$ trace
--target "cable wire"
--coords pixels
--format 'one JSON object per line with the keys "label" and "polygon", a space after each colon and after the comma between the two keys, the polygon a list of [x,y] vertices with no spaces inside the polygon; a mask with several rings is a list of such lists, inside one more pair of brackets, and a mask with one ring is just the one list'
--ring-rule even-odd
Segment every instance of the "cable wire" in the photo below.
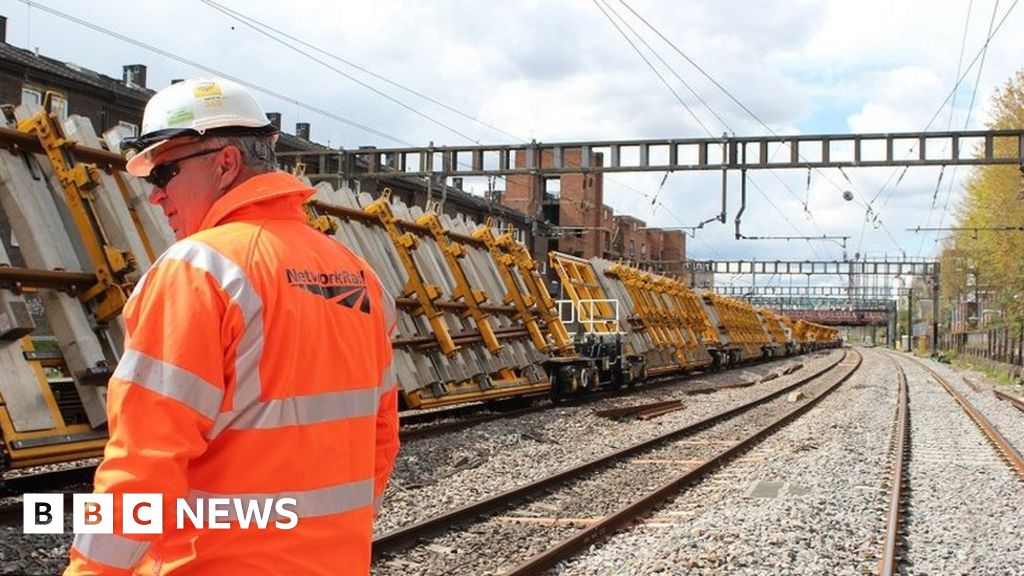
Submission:
{"label": "cable wire", "polygon": [[202,71],[211,73],[267,95],[316,113],[328,118],[377,136],[407,146],[414,145],[397,137],[326,110],[317,106],[302,102],[294,98],[246,80],[237,77],[187,58],[129,37],[109,29],[73,16],[31,0],[17,0],[22,3],[63,19],[149,51]]}
{"label": "cable wire", "polygon": [[709,136],[714,137],[710,130],[700,118],[680,96],[664,77],[643,53],[633,41],[605,9],[602,5],[601,0],[592,0],[595,5],[622,36],[638,55],[697,123]]}
{"label": "cable wire", "polygon": [[[467,134],[401,101],[329,63],[291,44],[272,34],[262,27],[249,19],[230,9],[210,0],[199,0],[203,3],[231,18],[247,26],[258,33],[348,79],[399,106],[471,142],[479,144],[479,140],[475,140]],[[276,34],[281,32],[275,30]]]}

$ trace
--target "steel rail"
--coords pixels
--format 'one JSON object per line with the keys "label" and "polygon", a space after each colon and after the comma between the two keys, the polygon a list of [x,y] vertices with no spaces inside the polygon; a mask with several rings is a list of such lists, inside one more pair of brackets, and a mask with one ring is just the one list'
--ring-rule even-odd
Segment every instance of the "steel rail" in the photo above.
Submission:
{"label": "steel rail", "polygon": [[[481,423],[505,418],[509,418],[566,406],[580,406],[602,400],[635,394],[683,383],[697,376],[706,375],[706,371],[694,370],[689,372],[672,374],[650,378],[637,386],[598,392],[575,398],[565,403],[556,403],[548,402],[534,406],[474,416],[475,412],[489,408],[487,404],[480,403],[421,413],[411,413],[400,415],[400,433],[402,441],[412,441],[461,430]],[[724,384],[682,389],[683,394],[690,395],[711,393],[730,388],[751,386],[758,381],[745,381],[733,384]],[[444,418],[458,418],[458,420],[414,428],[401,428],[431,423]],[[782,357],[763,360],[759,359],[742,365],[745,366],[782,360]],[[803,364],[795,364],[781,374],[790,374],[803,368]],[[517,398],[545,397],[543,392]],[[763,381],[771,380],[775,378],[767,378]]]}
{"label": "steel rail", "polygon": [[624,448],[540,479],[465,505],[458,508],[382,535],[374,539],[372,552],[375,559],[386,553],[393,553],[412,546],[420,540],[447,531],[453,526],[469,522],[476,518],[505,508],[550,488],[575,479],[584,474],[610,465],[622,459],[672,440],[689,435],[700,430],[745,412],[785,394],[823,375],[838,366],[848,355],[844,354],[842,358],[786,387],[749,402],[727,409],[707,418]]}
{"label": "steel rail", "polygon": [[638,413],[654,409],[658,409],[681,404],[681,400],[677,400],[660,401],[612,408],[593,411],[593,415],[609,418],[616,418],[635,415]]}
{"label": "steel rail", "polygon": [[904,497],[903,486],[903,478],[906,452],[909,447],[909,407],[906,375],[899,363],[893,360],[899,380],[899,392],[894,440],[894,458],[890,478],[892,485],[888,510],[884,545],[877,572],[881,576],[894,576],[898,573],[899,535],[901,527],[901,511]]}
{"label": "steel rail", "polygon": [[914,357],[908,357],[931,375],[957,402],[983,432],[991,443],[1020,478],[1024,481],[1024,457],[970,402],[952,387],[946,379],[924,363]]}
{"label": "steel rail", "polygon": [[[568,559],[591,546],[612,536],[615,532],[628,526],[638,519],[647,515],[667,500],[678,495],[682,489],[703,478],[746,451],[783,426],[812,408],[852,376],[860,366],[862,361],[861,355],[854,351],[857,360],[844,375],[813,398],[718,454],[697,467],[664,484],[659,488],[615,513],[580,531],[546,551],[535,556],[508,572],[503,576],[525,576],[539,574],[552,569],[560,562]],[[831,367],[842,363],[845,357]]]}
{"label": "steel rail", "polygon": [[1009,403],[1020,411],[1024,412],[1024,399],[1001,391],[994,388],[993,394],[998,398]]}
{"label": "steel rail", "polygon": [[[92,484],[97,465],[86,465],[3,478],[0,497],[9,498],[18,498],[17,501],[0,506],[0,525],[9,525],[21,521],[23,512],[23,503],[19,497],[26,493],[63,492],[67,487],[84,484]],[[71,494],[65,494],[66,505],[65,509],[69,510]]]}

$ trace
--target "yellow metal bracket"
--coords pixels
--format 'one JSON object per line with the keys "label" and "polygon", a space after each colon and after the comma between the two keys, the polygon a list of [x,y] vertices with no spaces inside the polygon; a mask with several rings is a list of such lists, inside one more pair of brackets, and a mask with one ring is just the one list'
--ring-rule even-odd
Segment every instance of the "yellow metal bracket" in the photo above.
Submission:
{"label": "yellow metal bracket", "polygon": [[442,294],[440,287],[426,283],[415,262],[412,253],[418,245],[419,241],[412,233],[401,231],[390,204],[390,189],[385,189],[379,198],[364,208],[365,212],[377,216],[390,237],[402,264],[408,275],[408,280],[404,290],[406,296],[414,296],[418,299],[419,307],[409,312],[411,316],[425,315],[434,331],[434,336],[438,342],[443,353],[447,356],[453,356],[459,349],[452,339],[441,312],[432,305]]}
{"label": "yellow metal bracket", "polygon": [[471,316],[477,325],[481,338],[489,350],[493,353],[498,353],[502,348],[488,319],[489,315],[480,308],[480,304],[486,302],[488,296],[484,290],[474,290],[470,284],[460,260],[467,254],[464,246],[451,240],[449,233],[443,226],[437,213],[433,211],[428,211],[418,218],[416,223],[429,229],[441,251],[448,267],[455,281],[455,287],[452,293],[452,298],[464,300],[468,309],[463,313],[462,318]]}
{"label": "yellow metal bracket", "polygon": [[100,181],[96,165],[76,162],[72,149],[74,143],[66,138],[62,127],[55,115],[49,112],[50,104],[55,93],[47,92],[44,98],[44,110],[18,123],[18,131],[34,135],[38,138],[62,185],[72,217],[95,269],[97,283],[79,295],[80,299],[87,302],[95,301],[94,313],[99,321],[107,321],[117,316],[125,304],[133,286],[125,277],[137,268],[135,257],[131,252],[111,246],[97,214],[95,206],[95,190]]}
{"label": "yellow metal bracket", "polygon": [[[313,228],[329,236],[333,236],[338,231],[340,224],[337,219],[325,214],[320,214],[314,205],[311,199],[303,205],[308,224]],[[298,161],[291,171],[292,175],[301,178],[305,176],[306,166],[304,162]]]}
{"label": "yellow metal bracket", "polygon": [[537,311],[541,317],[553,338],[557,349],[560,353],[567,354],[574,353],[572,341],[556,309],[556,305],[549,293],[535,261],[524,245],[516,241],[510,231],[502,235],[495,240],[498,247],[505,250],[511,257],[519,271],[520,278],[526,286]]}

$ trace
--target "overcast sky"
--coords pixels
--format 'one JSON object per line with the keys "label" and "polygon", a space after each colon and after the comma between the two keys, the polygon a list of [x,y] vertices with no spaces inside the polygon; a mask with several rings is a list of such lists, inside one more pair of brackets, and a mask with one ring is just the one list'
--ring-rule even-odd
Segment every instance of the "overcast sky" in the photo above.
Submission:
{"label": "overcast sky", "polygon": [[[992,94],[1021,66],[1024,15],[1013,0],[825,1],[812,0],[740,1],[629,0],[477,1],[272,2],[216,0],[222,5],[460,111],[460,115],[289,39],[280,43],[200,1],[96,1],[39,3],[288,97],[290,102],[260,92],[265,109],[283,113],[286,128],[298,121],[312,123],[312,139],[336,147],[448,144],[698,137],[730,131],[738,135],[764,135],[768,131],[627,10],[631,7],[778,134],[921,131],[938,112],[929,130],[982,128],[987,120]],[[904,230],[918,226],[949,225],[966,169],[946,169],[939,188],[939,169],[914,168],[892,189],[898,169],[863,169],[815,171],[792,171],[752,174],[742,232],[749,236],[781,235],[850,236],[846,256],[933,256],[936,238]],[[205,75],[202,70],[13,0],[1,0],[0,13],[7,16],[9,43],[116,77],[124,64],[147,64],[150,87],[161,88],[173,78]],[[720,175],[676,172],[664,180],[660,174],[614,175],[606,179],[606,204],[658,226],[690,226],[719,213]],[[738,179],[731,180],[727,224],[710,223],[688,242],[691,258],[833,259],[845,256],[838,242],[734,240],[733,220],[738,204]],[[602,9],[628,34],[631,26],[657,55],[632,38],[704,125],[699,124],[618,32]],[[981,63],[979,55],[993,21],[998,24],[1010,10]],[[942,105],[956,83],[959,62],[965,78],[956,93],[954,110]],[[657,59],[662,58],[708,104],[710,111]],[[864,210],[874,196],[878,222],[867,222]],[[330,68],[336,68],[381,91],[375,93]],[[364,125],[381,134],[352,127],[339,117]],[[852,203],[841,199],[846,188],[855,194]],[[328,64],[320,64],[290,45]]]}

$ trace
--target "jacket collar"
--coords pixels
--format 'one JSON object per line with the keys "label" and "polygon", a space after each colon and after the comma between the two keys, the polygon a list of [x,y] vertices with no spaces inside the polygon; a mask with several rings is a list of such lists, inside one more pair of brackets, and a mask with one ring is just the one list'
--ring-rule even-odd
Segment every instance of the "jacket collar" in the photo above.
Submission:
{"label": "jacket collar", "polygon": [[201,231],[224,223],[244,218],[291,217],[304,217],[301,210],[301,205],[316,192],[297,178],[285,172],[274,172],[254,176],[229,191],[213,203],[200,226]]}

